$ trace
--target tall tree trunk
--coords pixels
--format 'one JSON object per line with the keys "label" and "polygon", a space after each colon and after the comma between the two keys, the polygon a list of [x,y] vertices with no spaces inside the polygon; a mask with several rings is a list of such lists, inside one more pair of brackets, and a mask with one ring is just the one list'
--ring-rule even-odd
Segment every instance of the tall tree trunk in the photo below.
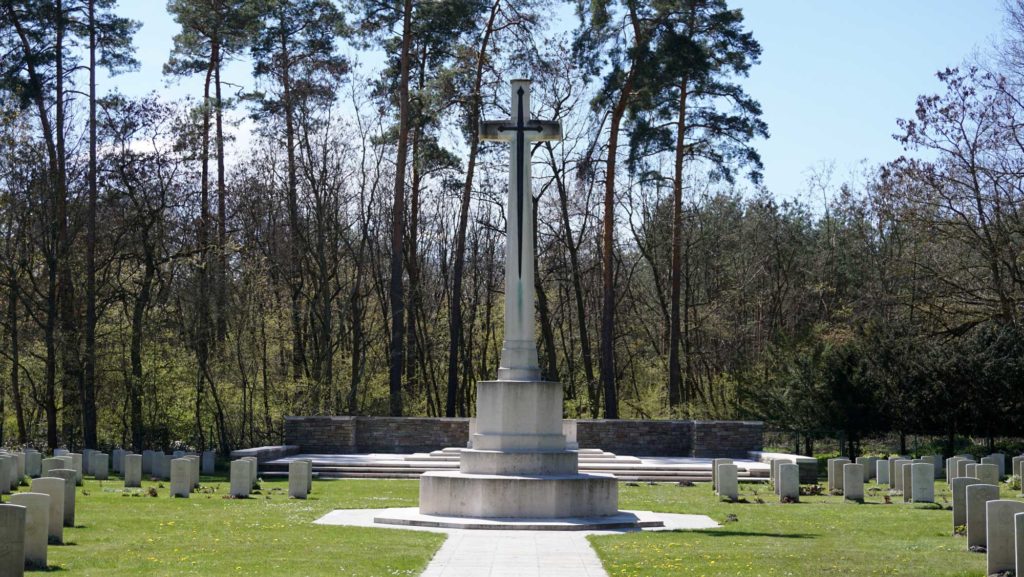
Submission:
{"label": "tall tree trunk", "polygon": [[682,253],[682,229],[683,225],[682,208],[683,164],[685,153],[685,141],[688,83],[685,78],[680,85],[680,95],[677,126],[677,138],[675,154],[672,206],[673,219],[671,273],[671,303],[669,353],[669,405],[672,410],[688,400],[683,394],[680,356],[681,332],[680,324],[681,318]]}
{"label": "tall tree trunk", "polygon": [[399,101],[400,105],[399,131],[397,144],[395,184],[392,217],[391,262],[390,271],[389,296],[391,307],[391,340],[389,350],[389,407],[391,416],[401,416],[403,412],[402,384],[405,333],[404,320],[405,312],[403,288],[403,239],[405,224],[405,175],[407,164],[409,127],[410,121],[409,98],[410,57],[412,36],[411,16],[412,10],[412,0],[404,0],[402,44],[400,59]]}
{"label": "tall tree trunk", "polygon": [[10,353],[11,367],[10,376],[11,394],[16,419],[18,440],[19,444],[23,445],[27,443],[28,439],[21,393],[20,380],[20,351],[18,310],[19,294],[19,287],[13,265],[10,272],[10,280],[8,290],[8,322],[10,334]]}
{"label": "tall tree trunk", "polygon": [[205,436],[202,421],[205,391],[204,385],[208,368],[208,363],[210,336],[209,270],[211,263],[209,244],[209,156],[210,146],[209,137],[211,121],[210,108],[211,101],[210,90],[216,60],[211,56],[204,84],[204,90],[201,147],[201,175],[200,214],[197,235],[200,257],[198,276],[197,314],[195,320],[195,348],[197,360],[196,391],[194,421],[195,433],[202,448],[206,448]]}
{"label": "tall tree trunk", "polygon": [[221,47],[218,42],[214,42],[212,50],[214,66],[215,104],[215,125],[216,131],[215,140],[217,160],[217,260],[215,286],[216,295],[216,334],[218,342],[223,340],[227,333],[227,281],[228,277],[227,254],[225,158],[223,124],[223,107],[221,73],[222,62]]}
{"label": "tall tree trunk", "polygon": [[147,238],[143,238],[144,254],[144,270],[139,292],[133,305],[130,351],[131,375],[129,387],[129,401],[131,425],[131,441],[133,450],[139,452],[145,448],[146,442],[144,435],[142,404],[143,390],[143,379],[142,346],[145,333],[145,316],[151,297],[151,291],[156,272],[156,262]]}
{"label": "tall tree trunk", "polygon": [[450,307],[449,324],[448,377],[445,413],[447,417],[455,417],[459,393],[459,357],[463,339],[462,298],[465,261],[466,240],[472,189],[479,146],[478,124],[480,120],[482,79],[490,40],[501,0],[495,0],[492,5],[477,57],[473,88],[469,98],[469,148],[466,173],[461,199],[455,242],[455,249],[453,271],[453,284]]}
{"label": "tall tree trunk", "polygon": [[290,234],[290,244],[289,283],[291,296],[292,350],[292,379],[296,382],[302,378],[305,364],[305,346],[302,331],[302,304],[304,244],[300,220],[297,195],[297,163],[295,149],[295,106],[293,101],[290,72],[290,60],[286,16],[282,13],[279,18],[282,72],[282,101],[284,106],[287,155],[287,203]]}
{"label": "tall tree trunk", "polygon": [[600,414],[599,394],[593,368],[593,356],[584,300],[582,274],[579,261],[578,246],[572,230],[568,205],[568,191],[565,185],[564,176],[559,169],[552,148],[548,143],[548,150],[559,200],[559,206],[566,247],[569,254],[570,274],[572,285],[584,372],[588,394],[589,410],[592,418],[598,418]]}
{"label": "tall tree trunk", "polygon": [[600,368],[602,387],[605,399],[604,417],[608,419],[618,419],[618,414],[614,356],[614,314],[615,304],[614,263],[615,181],[617,162],[617,149],[621,123],[632,94],[635,69],[631,68],[620,91],[618,99],[611,115],[606,169],[603,214],[602,245],[602,304]]}
{"label": "tall tree trunk", "polygon": [[95,260],[96,242],[96,219],[98,196],[97,169],[96,85],[96,41],[95,0],[88,1],[89,42],[89,194],[87,218],[86,265],[86,293],[85,350],[83,384],[83,431],[85,448],[97,448],[97,417],[95,397],[96,341],[96,264]]}

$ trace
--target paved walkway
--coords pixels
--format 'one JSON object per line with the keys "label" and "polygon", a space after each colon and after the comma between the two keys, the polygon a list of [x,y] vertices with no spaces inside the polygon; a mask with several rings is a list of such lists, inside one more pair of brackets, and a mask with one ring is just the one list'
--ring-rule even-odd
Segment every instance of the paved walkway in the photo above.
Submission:
{"label": "paved walkway", "polygon": [[[407,529],[447,533],[448,538],[423,573],[421,577],[608,577],[586,537],[591,534],[614,534],[626,531],[539,531],[517,530],[513,531],[487,530],[445,529],[423,527],[391,527],[374,523],[373,518],[388,511],[380,509],[363,509],[359,510],[336,510],[317,520],[315,524]],[[659,516],[666,527],[651,530],[705,529],[719,526],[711,518],[702,515],[646,514]]]}

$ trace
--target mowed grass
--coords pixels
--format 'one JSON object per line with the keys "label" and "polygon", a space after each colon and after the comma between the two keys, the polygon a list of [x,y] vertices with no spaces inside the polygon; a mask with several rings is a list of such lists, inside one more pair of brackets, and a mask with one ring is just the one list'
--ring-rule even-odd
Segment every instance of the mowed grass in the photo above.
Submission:
{"label": "mowed grass", "polygon": [[[416,506],[418,490],[417,481],[340,480],[315,482],[314,493],[305,501],[287,499],[285,482],[264,482],[262,493],[247,500],[223,499],[229,487],[224,478],[203,478],[204,491],[186,499],[170,499],[167,483],[145,482],[143,491],[156,487],[158,497],[127,496],[119,479],[101,483],[88,479],[77,495],[77,527],[65,529],[67,545],[49,547],[50,570],[69,576],[395,576],[420,574],[445,538],[442,534],[413,531],[312,525],[314,520],[335,509]],[[780,505],[766,485],[741,485],[741,498],[749,502],[732,504],[717,501],[707,483],[689,487],[620,483],[620,508],[709,515],[724,527],[708,531],[627,533],[589,537],[611,577],[626,576],[786,576],[801,577],[898,575],[912,577],[982,577],[985,567],[985,555],[967,552],[964,537],[952,537],[951,512],[934,506],[902,504],[902,497],[892,497],[893,504],[883,504],[887,491],[871,483],[865,505],[844,504],[841,497],[803,497],[800,504]],[[936,484],[936,499],[947,508],[951,497],[944,481]],[[1016,492],[1003,488],[1003,498],[1016,498]]]}
{"label": "mowed grass", "polygon": [[[883,503],[888,490],[871,483],[865,504],[844,504],[841,496],[801,497],[802,503],[781,505],[768,486],[741,484],[741,498],[749,503],[724,503],[715,498],[708,483],[685,488],[672,485],[620,485],[620,509],[706,514],[724,525],[720,529],[688,532],[651,532],[589,537],[611,577],[675,576],[721,577],[728,576],[759,577],[889,576],[928,577],[982,577],[985,573],[985,554],[967,552],[964,537],[952,537],[951,495],[944,480],[936,483],[936,505],[902,504],[902,497],[891,497],[892,504]],[[1002,498],[1017,498],[1017,493],[1002,486]],[[736,521],[724,522],[730,514],[736,516]]]}
{"label": "mowed grass", "polygon": [[143,491],[154,486],[159,496],[126,496],[120,479],[101,483],[88,479],[77,492],[76,527],[63,530],[67,545],[49,547],[50,570],[66,576],[246,576],[392,576],[419,575],[442,543],[445,535],[404,530],[360,528],[313,525],[313,521],[334,509],[415,506],[419,489],[415,481],[362,480],[314,481],[314,491],[306,501],[288,499],[286,482],[263,482],[261,494],[248,499],[224,499],[230,485],[222,478],[203,478],[204,493],[195,493],[188,499],[170,499],[168,483],[145,482]]}

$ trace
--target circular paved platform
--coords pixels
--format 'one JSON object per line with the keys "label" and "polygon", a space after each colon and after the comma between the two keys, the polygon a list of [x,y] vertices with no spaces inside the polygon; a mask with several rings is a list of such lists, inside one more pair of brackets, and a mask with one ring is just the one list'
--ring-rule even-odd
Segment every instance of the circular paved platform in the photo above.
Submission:
{"label": "circular paved platform", "polygon": [[493,518],[455,517],[420,514],[418,507],[389,509],[374,517],[375,524],[459,529],[484,530],[569,531],[593,531],[652,528],[664,526],[664,522],[652,514],[643,512],[621,511],[616,515],[596,517],[536,518]]}

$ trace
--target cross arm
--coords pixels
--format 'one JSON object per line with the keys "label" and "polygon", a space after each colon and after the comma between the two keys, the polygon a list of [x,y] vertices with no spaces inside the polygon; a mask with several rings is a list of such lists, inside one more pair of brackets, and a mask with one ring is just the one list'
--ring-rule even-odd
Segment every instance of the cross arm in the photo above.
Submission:
{"label": "cross arm", "polygon": [[533,120],[528,123],[529,127],[534,129],[535,132],[529,133],[529,139],[533,141],[559,141],[563,139],[561,121],[545,121]]}
{"label": "cross arm", "polygon": [[508,121],[481,121],[479,125],[479,136],[482,141],[509,141],[513,139],[515,135],[514,131],[502,131],[501,128],[506,127],[511,123]]}

